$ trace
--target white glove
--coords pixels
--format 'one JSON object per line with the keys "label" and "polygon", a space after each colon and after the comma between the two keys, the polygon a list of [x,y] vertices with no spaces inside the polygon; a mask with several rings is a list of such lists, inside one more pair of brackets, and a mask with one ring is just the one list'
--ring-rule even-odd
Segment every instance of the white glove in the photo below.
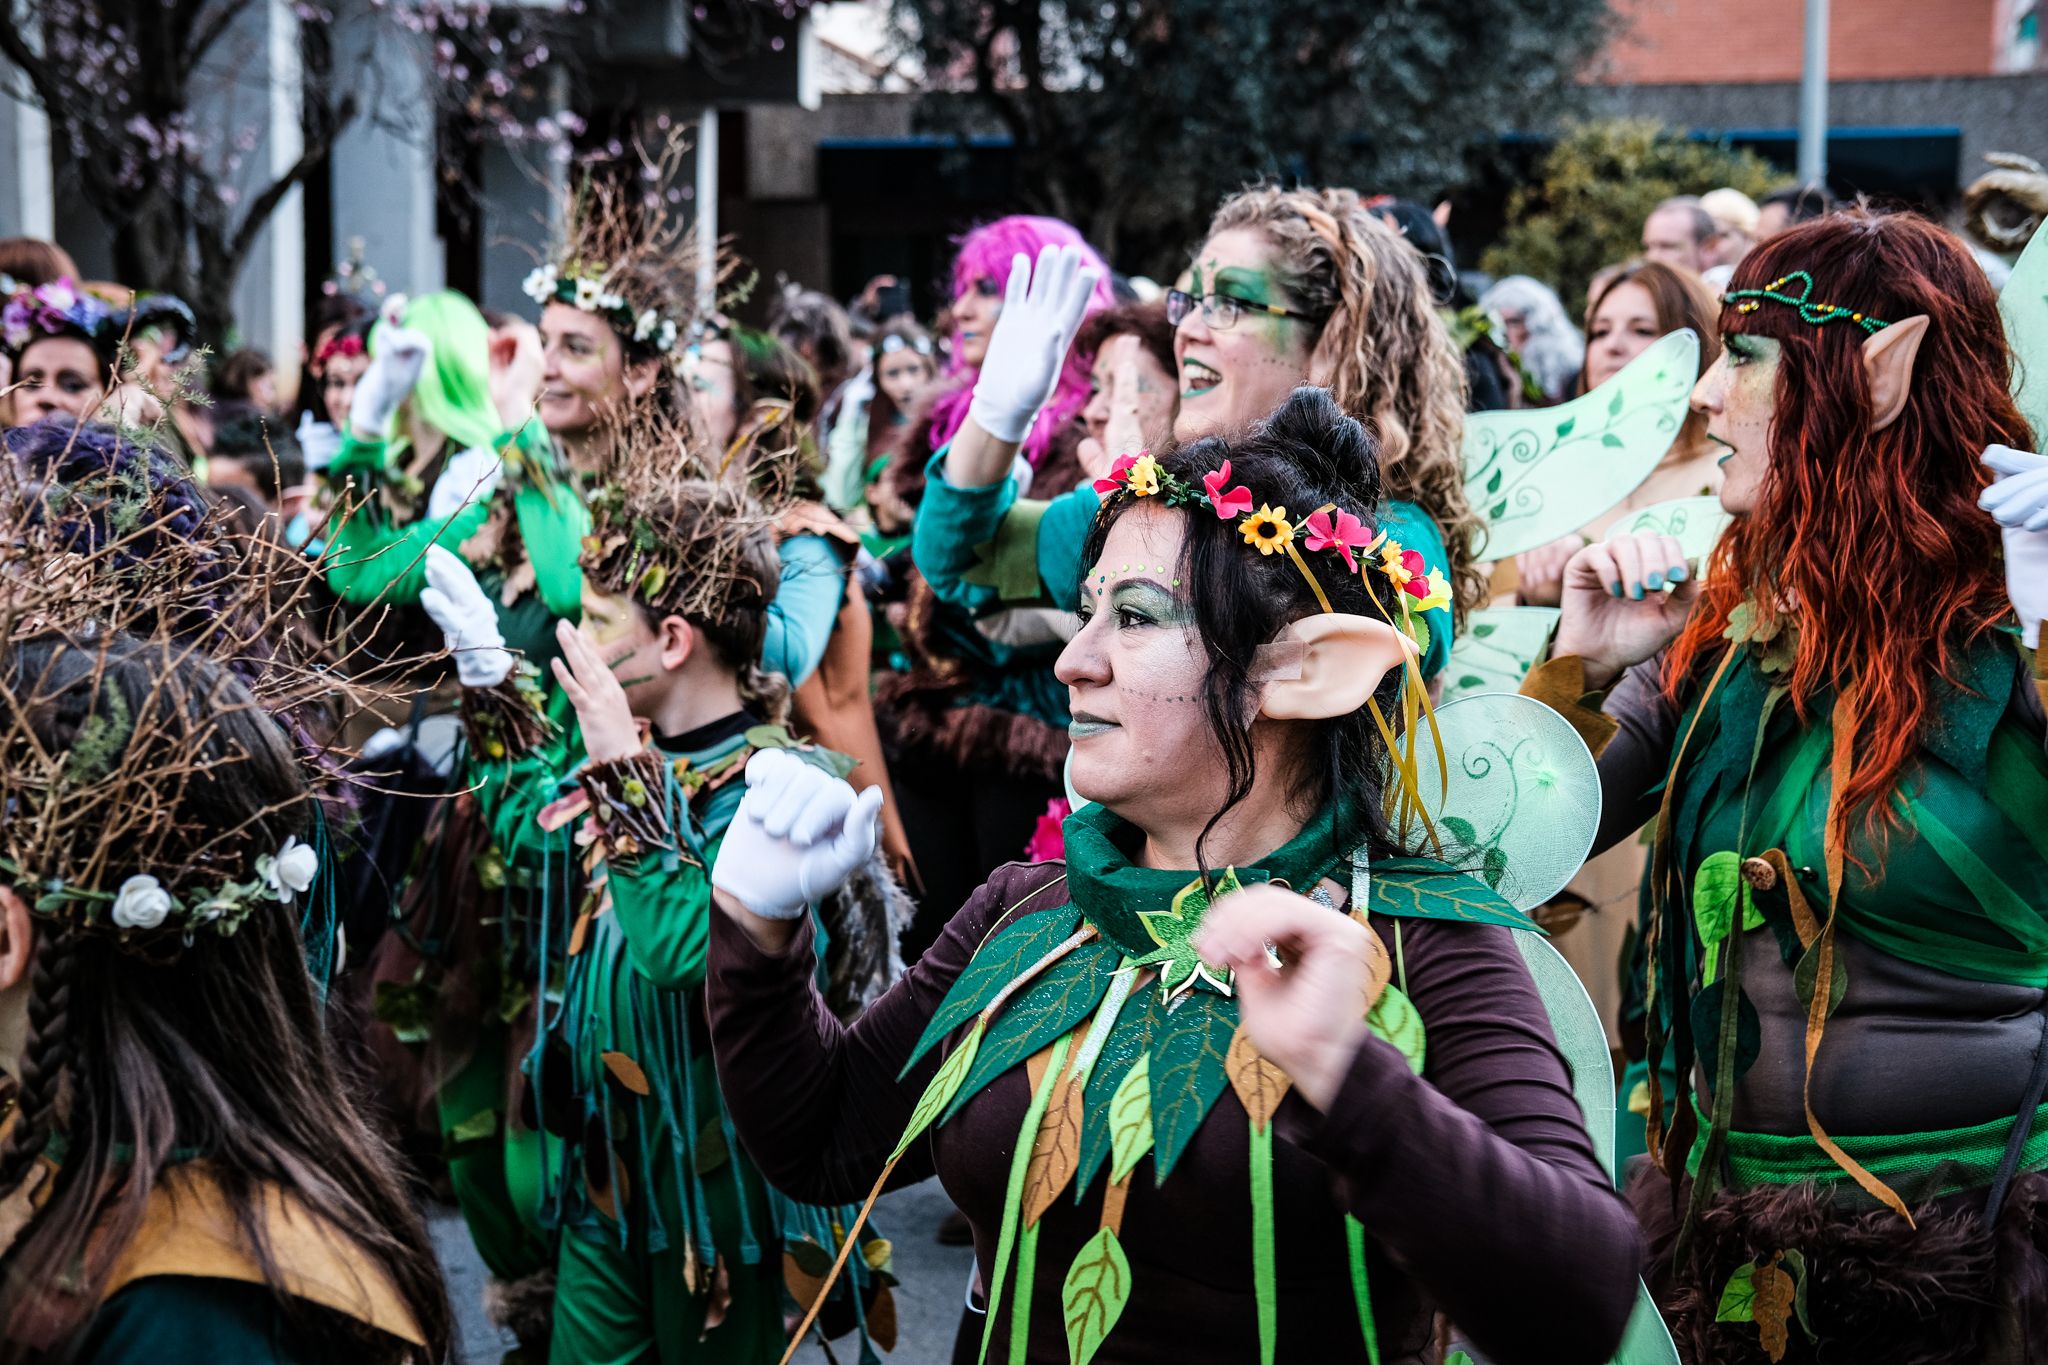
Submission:
{"label": "white glove", "polygon": [[359,440],[388,440],[396,413],[417,384],[431,355],[431,341],[424,333],[386,324],[378,328],[378,351],[356,386],[349,413],[350,427]]}
{"label": "white glove", "polygon": [[769,749],[754,753],[745,770],[748,789],[727,830],[712,871],[712,885],[738,900],[748,911],[767,919],[785,920],[799,918],[810,904],[836,891],[875,851],[882,790],[875,786],[856,794],[851,786],[785,750]]}
{"label": "white glove", "polygon": [[466,688],[489,688],[503,681],[512,670],[515,658],[505,648],[495,607],[468,566],[446,546],[433,545],[427,550],[424,565],[428,586],[421,591],[420,603],[441,630],[455,659],[459,681]]}
{"label": "white glove", "polygon": [[2038,648],[2041,621],[2048,613],[2048,457],[1995,444],[1985,450],[1982,461],[2001,477],[1980,495],[1979,503],[2003,529],[2008,594],[2020,619],[2028,648]]}
{"label": "white glove", "polygon": [[341,434],[331,423],[316,421],[309,410],[302,413],[295,435],[306,469],[310,472],[316,472],[328,466],[339,452],[341,444]]}
{"label": "white glove", "polygon": [[1040,251],[1035,272],[1025,254],[1015,254],[1003,306],[993,330],[971,399],[969,415],[986,433],[1007,444],[1020,443],[1057,385],[1063,361],[1080,326],[1101,271],[1091,266],[1083,269],[1081,248],[1047,246]]}
{"label": "white glove", "polygon": [[502,479],[505,471],[505,461],[493,448],[474,447],[451,456],[429,493],[425,514],[428,520],[439,520],[454,515],[470,503],[489,499]]}

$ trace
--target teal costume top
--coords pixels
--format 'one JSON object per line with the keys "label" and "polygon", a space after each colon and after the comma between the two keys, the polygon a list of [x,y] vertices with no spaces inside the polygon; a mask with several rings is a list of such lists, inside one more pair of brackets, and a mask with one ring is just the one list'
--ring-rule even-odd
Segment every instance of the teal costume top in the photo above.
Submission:
{"label": "teal costume top", "polygon": [[[927,482],[913,537],[913,555],[920,571],[941,599],[979,614],[999,606],[1052,605],[1070,612],[1078,607],[1082,548],[1100,503],[1100,496],[1086,486],[1045,501],[1020,498],[1014,478],[976,488],[959,488],[946,481],[942,448],[927,465]],[[1448,556],[1440,530],[1422,509],[1405,502],[1389,502],[1381,512],[1381,526],[1405,547],[1420,552],[1427,567],[1449,576]],[[1453,617],[1448,607],[1422,614],[1431,636],[1420,667],[1425,678],[1433,678],[1448,663]]]}

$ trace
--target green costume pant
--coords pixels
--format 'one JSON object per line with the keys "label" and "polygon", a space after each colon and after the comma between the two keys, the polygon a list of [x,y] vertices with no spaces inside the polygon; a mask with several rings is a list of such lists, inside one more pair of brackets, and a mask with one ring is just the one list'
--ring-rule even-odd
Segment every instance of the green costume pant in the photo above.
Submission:
{"label": "green costume pant", "polygon": [[711,1298],[689,1293],[684,1281],[684,1255],[678,1250],[651,1253],[623,1250],[570,1231],[562,1237],[558,1260],[556,1302],[550,1365],[674,1365],[678,1362],[705,1362],[714,1365],[774,1365],[785,1346],[780,1266],[768,1263],[749,1267],[727,1261],[732,1300],[721,1323],[706,1334],[703,1320]]}
{"label": "green costume pant", "polygon": [[435,1100],[444,1142],[452,1152],[448,1164],[450,1181],[466,1224],[481,1258],[493,1276],[502,1280],[520,1279],[546,1269],[551,1259],[550,1240],[538,1224],[543,1154],[540,1135],[511,1127],[505,1113],[507,1033],[499,1026],[485,1028],[468,1063],[442,1086]]}

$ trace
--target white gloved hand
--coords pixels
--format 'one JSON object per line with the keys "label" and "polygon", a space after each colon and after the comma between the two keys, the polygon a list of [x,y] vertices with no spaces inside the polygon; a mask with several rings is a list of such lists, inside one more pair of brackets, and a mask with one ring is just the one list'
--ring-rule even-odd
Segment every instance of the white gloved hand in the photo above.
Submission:
{"label": "white gloved hand", "polygon": [[339,452],[341,444],[341,434],[331,423],[316,421],[308,410],[302,413],[295,435],[306,469],[310,472],[316,472],[327,467]]}
{"label": "white gloved hand", "polygon": [[1007,444],[1020,443],[1057,386],[1062,364],[1083,319],[1100,271],[1092,266],[1083,269],[1081,248],[1048,246],[1040,251],[1035,271],[1024,253],[1014,255],[1003,308],[994,326],[972,396],[969,415],[986,433]]}
{"label": "white gloved hand", "polygon": [[377,353],[358,382],[349,413],[350,428],[359,440],[381,441],[389,439],[396,414],[418,382],[431,355],[431,342],[425,333],[385,323],[377,331]]}
{"label": "white gloved hand", "polygon": [[429,521],[444,519],[460,511],[471,502],[489,500],[505,474],[505,461],[493,448],[473,447],[450,457],[429,493],[425,515]]}
{"label": "white gloved hand", "polygon": [[421,591],[420,603],[441,630],[455,659],[459,681],[465,688],[488,688],[501,683],[511,672],[515,659],[505,648],[495,607],[468,566],[445,546],[435,545],[427,549],[424,565],[428,586]]}
{"label": "white gloved hand", "polygon": [[2001,477],[1980,495],[1979,503],[2003,529],[2008,594],[2020,619],[2026,646],[2038,649],[2041,621],[2048,613],[2048,457],[1995,444],[1985,450],[1982,461]]}
{"label": "white gloved hand", "polygon": [[756,752],[746,766],[748,789],[727,830],[712,871],[712,884],[761,918],[785,920],[799,918],[809,905],[837,890],[875,852],[882,795],[879,786],[856,793],[850,785],[785,750],[769,749]]}

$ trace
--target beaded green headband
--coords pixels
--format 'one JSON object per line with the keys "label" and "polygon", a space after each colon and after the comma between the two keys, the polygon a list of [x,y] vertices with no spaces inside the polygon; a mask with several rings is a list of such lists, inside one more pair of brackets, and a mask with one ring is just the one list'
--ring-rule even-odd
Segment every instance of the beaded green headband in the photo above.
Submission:
{"label": "beaded green headband", "polygon": [[[1731,291],[1723,296],[1723,304],[1736,304],[1739,312],[1750,313],[1757,311],[1765,300],[1797,308],[1802,320],[1816,326],[1838,321],[1850,321],[1872,334],[1891,324],[1852,308],[1824,302],[1814,303],[1815,282],[1810,274],[1802,270],[1792,272],[1772,282],[1767,288]],[[1793,284],[1800,286],[1797,295],[1781,291]]]}

